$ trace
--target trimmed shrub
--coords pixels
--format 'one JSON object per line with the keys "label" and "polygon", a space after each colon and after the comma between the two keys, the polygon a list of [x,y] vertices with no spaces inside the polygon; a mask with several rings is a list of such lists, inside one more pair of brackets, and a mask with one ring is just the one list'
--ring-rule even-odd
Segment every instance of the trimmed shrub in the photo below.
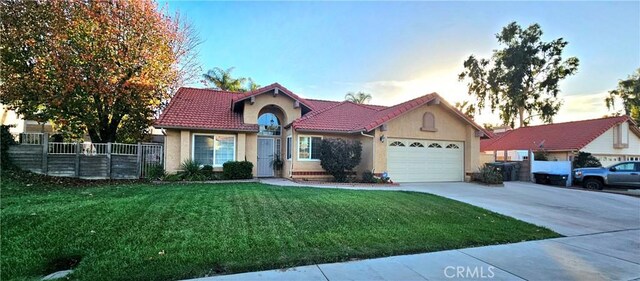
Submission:
{"label": "trimmed shrub", "polygon": [[602,165],[600,161],[590,153],[586,152],[578,152],[578,153],[574,159],[574,168],[595,167],[601,167]]}
{"label": "trimmed shrub", "polygon": [[473,180],[488,184],[502,184],[503,182],[503,176],[501,172],[502,171],[500,171],[494,167],[485,164],[479,171],[479,172],[474,174],[473,176]]}
{"label": "trimmed shrub", "polygon": [[200,169],[204,172],[213,172],[214,169],[213,166],[209,165],[205,165]]}
{"label": "trimmed shrub", "polygon": [[253,163],[246,161],[234,161],[230,162],[223,163],[223,178],[228,180],[241,179],[249,179],[253,178],[252,170],[253,168]]}
{"label": "trimmed shrub", "polygon": [[361,158],[362,146],[360,141],[330,138],[322,140],[320,148],[321,151],[320,156],[321,165],[323,169],[333,176],[336,182],[345,182],[347,179],[347,174],[360,163]]}
{"label": "trimmed shrub", "polygon": [[374,176],[374,174],[370,171],[364,171],[362,175],[362,182],[365,183],[376,183],[377,181]]}

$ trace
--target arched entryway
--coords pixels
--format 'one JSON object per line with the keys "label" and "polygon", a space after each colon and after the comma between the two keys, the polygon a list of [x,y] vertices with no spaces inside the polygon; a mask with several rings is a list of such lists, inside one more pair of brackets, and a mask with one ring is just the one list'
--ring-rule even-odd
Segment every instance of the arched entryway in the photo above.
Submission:
{"label": "arched entryway", "polygon": [[286,117],[283,110],[274,105],[267,105],[259,112],[257,122],[259,126],[257,149],[257,177],[272,177],[277,176],[277,172],[281,170],[282,156],[282,127],[286,121]]}

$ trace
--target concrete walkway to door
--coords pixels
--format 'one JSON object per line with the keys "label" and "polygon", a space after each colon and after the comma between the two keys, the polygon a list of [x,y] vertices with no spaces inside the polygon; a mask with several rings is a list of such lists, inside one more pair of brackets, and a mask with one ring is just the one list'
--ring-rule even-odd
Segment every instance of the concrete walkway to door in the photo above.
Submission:
{"label": "concrete walkway to door", "polygon": [[[201,278],[196,280],[411,280],[449,280],[453,279],[476,280],[486,279],[501,280],[635,280],[640,278],[640,199],[622,195],[564,189],[510,181],[503,187],[491,188],[465,183],[423,183],[403,184],[398,187],[369,187],[317,186],[325,188],[341,188],[371,190],[402,190],[432,193],[478,206],[532,223],[545,226],[568,237],[561,238],[411,255],[389,257],[349,262],[305,266],[286,269]],[[269,179],[262,182],[275,185],[304,186],[299,184],[280,179]]]}

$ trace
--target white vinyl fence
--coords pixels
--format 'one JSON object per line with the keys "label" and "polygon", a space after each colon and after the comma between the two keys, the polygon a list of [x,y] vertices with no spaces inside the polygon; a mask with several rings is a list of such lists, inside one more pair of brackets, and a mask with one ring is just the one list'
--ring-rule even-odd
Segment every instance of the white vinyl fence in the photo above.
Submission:
{"label": "white vinyl fence", "polygon": [[572,161],[537,161],[531,157],[531,177],[532,181],[535,181],[533,174],[539,172],[558,175],[563,174],[568,176],[567,179],[566,186],[572,186]]}

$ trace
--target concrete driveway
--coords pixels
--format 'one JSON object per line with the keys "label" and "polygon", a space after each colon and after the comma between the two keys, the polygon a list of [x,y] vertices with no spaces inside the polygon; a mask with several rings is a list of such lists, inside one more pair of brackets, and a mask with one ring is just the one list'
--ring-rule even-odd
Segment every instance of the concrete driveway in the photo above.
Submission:
{"label": "concrete driveway", "polygon": [[[640,199],[623,195],[565,189],[518,182],[509,182],[503,187],[488,187],[465,183],[417,183],[403,184],[398,187],[360,187],[319,185],[314,187],[372,190],[403,190],[430,193],[446,197],[481,207],[531,223],[547,227],[568,237],[536,241],[391,257],[339,263],[321,264],[274,270],[201,278],[199,281],[283,280],[500,280],[640,280]],[[304,186],[296,183],[280,179],[262,181],[268,184],[294,186]]]}
{"label": "concrete driveway", "polygon": [[640,199],[622,195],[560,188],[522,182],[506,182],[504,187],[486,187],[475,184],[463,183],[415,183],[401,184],[400,189],[431,193],[467,203],[538,225],[547,227],[565,236],[572,236],[633,229],[640,229]]}

